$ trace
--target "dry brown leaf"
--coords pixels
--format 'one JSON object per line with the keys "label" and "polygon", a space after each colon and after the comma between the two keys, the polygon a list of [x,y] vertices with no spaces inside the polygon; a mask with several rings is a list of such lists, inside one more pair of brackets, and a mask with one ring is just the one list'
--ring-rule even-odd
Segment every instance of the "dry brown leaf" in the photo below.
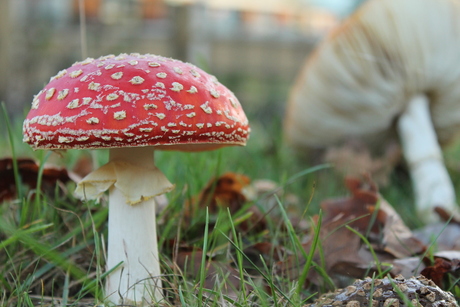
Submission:
{"label": "dry brown leaf", "polygon": [[[400,217],[390,204],[385,199],[380,198],[379,210],[376,223],[382,227],[382,231],[378,236],[382,236],[381,245],[382,250],[392,255],[396,258],[403,258],[424,253],[426,249],[426,247],[421,241],[416,238],[412,232],[404,223]],[[375,207],[370,209],[375,210]]]}
{"label": "dry brown leaf", "polygon": [[[367,230],[371,221],[371,215],[368,208],[375,205],[379,198],[376,185],[368,178],[366,182],[362,181],[359,179],[351,177],[347,177],[345,180],[345,185],[351,193],[350,197],[328,200],[323,201],[320,206],[323,211],[323,225],[326,225],[328,222],[339,219],[350,226],[362,232]],[[378,233],[378,228],[375,224],[372,230]]]}
{"label": "dry brown leaf", "polygon": [[[212,179],[203,190],[197,198],[193,199],[191,203],[186,203],[184,211],[184,221],[187,225],[189,222],[198,211],[208,208],[210,214],[216,214],[223,208],[229,208],[230,213],[234,214],[244,207],[247,201],[246,197],[242,190],[250,184],[250,180],[247,176],[240,174],[228,172],[222,175],[216,179]],[[247,231],[251,230],[260,231],[266,229],[266,223],[264,219],[264,216],[256,206],[250,206],[247,211],[253,214],[239,225],[240,230]]]}
{"label": "dry brown leaf", "polygon": [[[313,259],[319,265],[324,258],[324,268],[332,277],[336,274],[361,278],[365,274],[375,270],[375,260],[369,248],[372,247],[380,263],[385,262],[391,262],[397,259],[423,253],[426,248],[403,223],[399,216],[389,204],[379,195],[377,187],[367,175],[363,180],[347,177],[344,183],[351,193],[350,197],[324,201],[321,205],[323,212],[323,218],[319,236],[323,257],[322,259],[317,251]],[[287,262],[280,264],[282,270],[292,278],[298,272],[297,268],[290,258]],[[366,245],[360,237],[344,226],[349,226],[367,238],[371,246]],[[316,273],[312,270],[309,276],[310,281],[318,284],[320,280]],[[310,252],[312,241],[304,245],[306,252]]]}
{"label": "dry brown leaf", "polygon": [[[356,234],[344,227],[344,221],[340,218],[326,224],[322,224],[320,232],[320,245],[315,252],[313,261],[318,265],[322,267],[331,278],[335,278],[338,275],[359,278],[375,271],[371,254],[367,250],[362,248],[362,241]],[[297,280],[302,269],[305,264],[305,259],[299,255],[289,257],[285,260],[277,263],[278,272],[285,278],[292,280]],[[312,269],[309,272],[306,287],[311,283],[320,286],[324,286],[324,278],[319,275],[316,270]],[[312,242],[310,241],[303,245],[306,252],[310,252]],[[323,259],[317,250],[321,247]]]}
{"label": "dry brown leaf", "polygon": [[210,181],[201,193],[198,201],[200,208],[208,207],[211,214],[212,213],[216,213],[221,208],[230,208],[230,212],[235,212],[241,208],[246,201],[246,197],[243,193],[243,188],[250,184],[250,178],[242,174],[230,173],[225,173],[218,178]]}
{"label": "dry brown leaf", "polygon": [[[0,201],[11,199],[16,196],[16,187],[13,166],[13,158],[5,158],[0,160]],[[18,158],[17,161],[19,173],[21,177],[22,183],[34,190],[37,186],[37,182],[39,170],[39,167],[34,160],[27,158]],[[41,189],[44,191],[53,190],[58,180],[66,184],[70,179],[66,169],[61,169],[49,166],[45,166],[43,170],[42,179],[42,184]]]}
{"label": "dry brown leaf", "polygon": [[460,269],[460,260],[458,259],[449,260],[439,257],[435,257],[435,262],[431,265],[426,267],[421,273],[425,277],[430,279],[434,282],[440,287],[443,288],[443,281],[445,277],[448,273],[452,273]]}
{"label": "dry brown leaf", "polygon": [[455,224],[460,225],[460,214],[458,211],[454,212],[450,212],[445,209],[445,208],[437,206],[438,207],[435,207],[434,211],[438,214],[442,221],[452,223],[450,224]]}
{"label": "dry brown leaf", "polygon": [[[333,201],[325,201],[321,206],[327,218],[322,220],[325,224],[331,217],[343,216],[342,220],[350,226],[359,231],[364,235],[368,235],[368,239],[374,244],[374,249],[379,252],[385,252],[390,254],[396,258],[402,258],[423,253],[426,248],[413,234],[390,204],[378,193],[378,188],[368,176],[363,180],[347,177],[344,183],[353,195],[349,198],[341,199]],[[373,214],[376,209],[377,209],[375,222],[369,230],[369,227]],[[350,222],[348,221],[358,218],[356,221]]]}

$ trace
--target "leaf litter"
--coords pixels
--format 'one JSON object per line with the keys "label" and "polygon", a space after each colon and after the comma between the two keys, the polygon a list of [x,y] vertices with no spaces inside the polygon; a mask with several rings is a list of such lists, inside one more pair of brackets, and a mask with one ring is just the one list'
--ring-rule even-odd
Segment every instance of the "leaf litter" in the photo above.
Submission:
{"label": "leaf litter", "polygon": [[[286,200],[288,216],[294,227],[304,250],[308,254],[312,246],[313,230],[321,216],[304,217],[299,199],[295,195],[286,194],[276,182],[265,180],[252,180],[245,175],[229,172],[210,180],[199,194],[186,201],[177,226],[182,229],[184,235],[164,241],[164,249],[172,271],[179,271],[193,279],[201,269],[203,255],[206,260],[206,278],[204,284],[206,288],[213,289],[224,280],[226,284],[218,289],[225,295],[236,299],[243,283],[246,291],[254,290],[251,283],[242,281],[238,268],[237,253],[227,239],[237,242],[244,253],[243,266],[246,273],[244,278],[250,278],[268,289],[267,282],[260,272],[264,268],[272,268],[278,282],[285,280],[294,281],[299,278],[301,267],[305,263],[304,254],[275,237],[272,230],[287,231],[282,227],[276,227],[284,223],[279,212],[279,199]],[[456,216],[446,225],[427,225],[425,229],[411,231],[393,208],[379,193],[377,186],[369,176],[346,177],[344,184],[351,194],[341,198],[324,200],[320,205],[322,212],[321,228],[319,233],[320,245],[314,253],[313,270],[309,271],[305,285],[325,290],[324,273],[331,277],[337,287],[349,284],[351,280],[375,274],[402,275],[407,278],[420,274],[430,278],[441,287],[452,286],[452,278],[457,284],[460,265],[460,220]],[[15,197],[14,174],[12,168],[12,158],[0,159],[0,194],[4,202]],[[51,189],[59,182],[66,183],[72,181],[66,170],[53,167],[44,167],[42,189]],[[36,188],[39,166],[31,159],[18,159],[19,171],[23,180],[31,189]],[[205,226],[204,219],[200,215],[207,210],[210,215],[209,224],[214,246],[204,255],[200,246]],[[428,235],[439,232],[437,244],[435,249]],[[52,271],[47,275],[58,281],[62,276],[62,272]],[[95,268],[93,263],[79,263],[80,267],[89,271]],[[170,206],[166,200],[162,210],[167,217]],[[226,223],[222,221],[229,213],[235,220]],[[52,295],[55,290],[49,285],[50,292],[39,290],[46,295]],[[437,210],[439,215],[447,220],[448,213]],[[30,264],[38,263],[32,252]],[[87,250],[83,249],[84,258],[89,259]],[[233,226],[238,237],[231,236]],[[229,236],[218,236],[217,232],[224,233]],[[166,223],[167,218],[162,218],[160,223]],[[21,259],[25,259],[28,253],[24,253]],[[175,280],[170,280],[172,287]]]}
{"label": "leaf litter", "polygon": [[[346,286],[352,279],[361,278],[375,274],[396,276],[401,274],[407,278],[425,272],[437,272],[443,276],[458,271],[450,268],[457,267],[458,258],[444,260],[442,268],[438,256],[433,255],[431,259],[435,259],[431,267],[429,245],[421,240],[408,228],[395,210],[379,193],[377,186],[366,174],[360,178],[346,177],[345,184],[351,196],[323,201],[320,206],[322,213],[322,223],[319,236],[321,245],[314,257],[314,269],[309,273],[307,285],[325,286],[321,269],[334,280],[336,286]],[[305,262],[301,253],[296,252],[275,241],[266,233],[261,236],[256,236],[256,241],[247,241],[244,252],[254,261],[250,262],[259,266],[275,267],[277,273],[285,279],[298,280],[301,267]],[[227,173],[209,183],[198,197],[198,206],[201,210],[211,203],[210,211],[216,213],[216,207],[230,208],[232,213],[245,208],[247,200],[244,196],[243,189],[258,186],[250,184],[248,178],[240,174]],[[308,254],[312,243],[312,231],[320,216],[314,215],[309,230],[298,227],[298,236],[305,241],[303,248]],[[252,221],[256,221],[264,226],[272,222],[275,217],[253,205],[246,211],[252,213]],[[221,258],[235,268],[234,255]],[[276,184],[269,183],[274,194],[277,189]],[[267,182],[263,182],[261,190],[266,193]],[[248,226],[237,229],[247,234]],[[263,231],[263,228],[252,227],[250,231]],[[269,212],[273,203],[262,207]],[[257,275],[257,270],[246,269],[250,272]],[[233,286],[237,288],[240,281],[235,281]],[[447,261],[450,265],[449,270],[445,269]],[[270,202],[270,197],[265,196],[266,201]]]}
{"label": "leaf litter", "polygon": [[[13,168],[14,160],[11,158],[0,159],[0,202],[15,198],[17,191],[15,181],[14,166]],[[23,184],[25,184],[28,188],[33,190],[37,188],[39,171],[39,166],[33,159],[25,158],[21,158],[16,160],[18,167],[18,172],[21,178]],[[71,180],[66,169],[52,166],[46,166],[43,168],[41,189],[45,192],[53,192],[56,183],[60,182],[64,184]]]}

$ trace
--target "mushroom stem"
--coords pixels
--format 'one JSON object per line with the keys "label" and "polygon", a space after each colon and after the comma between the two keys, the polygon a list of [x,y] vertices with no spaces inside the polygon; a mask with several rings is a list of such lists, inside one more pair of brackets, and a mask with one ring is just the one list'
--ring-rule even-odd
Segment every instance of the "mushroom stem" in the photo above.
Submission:
{"label": "mushroom stem", "polygon": [[441,149],[438,143],[434,128],[431,119],[428,98],[424,95],[418,95],[411,98],[406,110],[400,117],[398,121],[397,127],[401,142],[404,155],[408,165],[413,184],[418,213],[423,220],[427,221],[432,218],[434,206],[441,206],[449,210],[454,210],[456,201],[454,188],[444,163]]}
{"label": "mushroom stem", "polygon": [[[111,269],[122,262],[120,266],[106,278],[106,294],[112,302],[119,304],[128,304],[147,305],[151,303],[160,301],[163,297],[161,290],[162,286],[157,243],[155,207],[155,202],[153,197],[131,206],[127,204],[127,199],[120,189],[114,184],[109,191],[109,223],[107,268]],[[110,162],[117,161],[127,162],[146,169],[154,169],[154,147],[140,147],[136,148],[110,149]]]}

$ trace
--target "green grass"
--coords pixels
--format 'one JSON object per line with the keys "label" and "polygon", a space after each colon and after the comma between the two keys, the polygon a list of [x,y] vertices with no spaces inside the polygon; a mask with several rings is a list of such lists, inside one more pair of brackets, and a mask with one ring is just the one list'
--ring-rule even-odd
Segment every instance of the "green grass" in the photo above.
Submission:
{"label": "green grass", "polygon": [[[165,274],[164,283],[168,300],[166,305],[199,306],[221,306],[225,303],[236,306],[303,306],[320,290],[306,282],[309,271],[315,269],[329,286],[332,282],[320,265],[313,262],[313,249],[307,253],[302,247],[301,240],[305,235],[293,227],[283,205],[283,198],[276,200],[281,214],[281,224],[267,216],[267,230],[262,233],[252,232],[244,233],[237,227],[250,217],[244,209],[233,216],[226,210],[212,217],[208,212],[201,217],[195,217],[194,223],[197,227],[193,233],[181,226],[184,204],[192,200],[212,178],[228,171],[245,174],[252,179],[270,179],[299,199],[298,214],[308,221],[310,216],[318,213],[320,201],[349,194],[332,168],[307,165],[283,145],[279,120],[270,123],[256,124],[265,128],[255,130],[247,147],[231,147],[205,153],[157,152],[155,157],[157,165],[176,186],[175,190],[168,194],[169,204],[159,217],[159,245],[162,257],[162,269]],[[34,306],[41,303],[53,305],[53,298],[72,306],[90,306],[104,302],[105,252],[107,211],[105,198],[99,202],[81,202],[71,195],[76,184],[57,185],[54,190],[43,193],[30,190],[20,183],[20,176],[14,176],[20,187],[17,198],[0,204],[0,306]],[[71,170],[81,156],[90,155],[88,151],[69,151],[61,155],[32,150],[22,142],[20,118],[10,123],[5,116],[6,131],[2,131],[0,146],[3,150],[2,156],[17,157],[33,157],[42,164],[46,162],[59,164]],[[274,260],[260,256],[253,258],[247,249],[258,242],[267,242],[283,247],[285,251],[300,255],[305,261],[298,259],[300,278],[294,281],[278,276],[274,267]],[[412,226],[418,225],[413,219],[410,183],[395,177],[391,182],[395,184],[381,191]],[[193,277],[191,266],[179,271],[171,262],[177,247],[173,241],[201,250],[199,270]],[[236,285],[229,282],[231,274],[223,269],[212,287],[205,287],[210,258],[235,268],[239,281]],[[99,150],[93,154],[99,166],[107,161],[107,151]],[[321,250],[318,236],[321,225],[317,224],[312,234],[316,241],[313,245]],[[263,200],[259,199],[253,203],[260,206]]]}
{"label": "green grass", "polygon": [[[73,197],[72,192],[75,186],[71,183],[66,186],[56,186],[55,190],[44,193],[30,190],[20,183],[20,176],[15,176],[17,184],[22,188],[17,198],[0,204],[0,243],[1,253],[0,306],[32,306],[41,302],[50,302],[53,297],[76,306],[90,301],[104,302],[103,285],[105,260],[103,244],[107,234],[106,226],[107,212],[104,198],[100,204],[93,202],[83,203]],[[241,289],[252,289],[263,306],[282,305],[279,301],[290,301],[291,297],[279,288],[268,263],[262,268],[255,267],[272,289],[271,295],[266,293],[258,280],[251,280],[247,272],[252,261],[244,255],[243,249],[261,239],[257,235],[246,236],[244,241],[236,226],[250,216],[244,213],[232,217],[224,215],[214,229],[208,229],[207,223],[203,234],[187,242],[190,246],[203,250],[198,280],[188,276],[186,272],[175,271],[169,268],[172,253],[169,241],[175,239],[184,240],[179,218],[182,214],[183,204],[199,193],[211,178],[228,171],[243,173],[254,179],[271,179],[285,186],[286,191],[308,196],[315,179],[315,172],[302,174],[287,150],[281,146],[271,147],[269,152],[264,144],[257,143],[255,147],[232,147],[206,153],[156,152],[156,164],[176,186],[176,190],[168,194],[169,206],[160,216],[160,249],[164,250],[163,271],[168,273],[166,279],[169,301],[173,305],[179,302],[188,306],[220,306],[223,300],[236,305],[247,306],[249,301],[257,299],[247,291],[240,291],[241,295],[231,297],[222,293],[228,276],[224,274],[213,289],[204,288],[207,271],[208,254],[231,250],[238,268]],[[47,154],[43,151],[33,151],[22,142],[20,119],[6,124],[8,138],[1,139],[2,157],[33,157],[43,165],[47,162],[59,164],[71,170],[81,156],[88,155],[88,151],[69,151],[63,154]],[[107,150],[94,151],[98,166],[107,160]],[[283,234],[277,229],[269,229],[271,240],[278,240]],[[280,133],[276,132],[273,141],[280,141]]]}

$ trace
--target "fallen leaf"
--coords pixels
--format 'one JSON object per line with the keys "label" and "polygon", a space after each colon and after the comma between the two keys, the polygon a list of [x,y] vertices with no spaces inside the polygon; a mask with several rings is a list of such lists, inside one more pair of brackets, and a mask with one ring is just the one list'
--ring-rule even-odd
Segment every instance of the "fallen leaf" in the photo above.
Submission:
{"label": "fallen leaf", "polygon": [[[370,225],[371,219],[371,215],[369,211],[369,206],[374,206],[379,198],[376,185],[369,179],[365,182],[353,177],[347,177],[345,180],[345,184],[351,193],[350,197],[328,200],[323,201],[320,206],[323,211],[323,225],[340,218],[343,222],[360,231],[366,231]],[[374,231],[379,231],[374,224]]]}
{"label": "fallen leaf", "polygon": [[450,212],[445,209],[445,208],[438,206],[437,205],[434,209],[434,211],[438,214],[442,221],[447,222],[454,224],[460,225],[460,214],[458,211]]}
{"label": "fallen leaf", "polygon": [[[401,218],[389,203],[385,199],[380,198],[379,210],[377,216],[377,224],[382,226],[382,232],[377,234],[378,236],[382,236],[381,245],[382,250],[392,255],[396,258],[403,258],[424,253],[427,247],[419,240],[416,237],[408,227],[404,223]],[[372,210],[377,209],[374,207],[369,209]]]}
{"label": "fallen leaf", "polygon": [[[229,172],[224,174],[217,178],[211,180],[199,195],[190,202],[186,203],[184,211],[184,223],[189,226],[191,220],[200,212],[207,208],[210,214],[216,214],[223,209],[229,209],[230,213],[234,214],[247,206],[247,199],[244,193],[244,189],[249,185],[250,181],[249,177],[241,174],[233,173]],[[256,206],[251,205],[247,208],[247,212],[251,213],[250,217],[240,223],[239,228],[244,231],[254,230],[259,231],[266,229],[266,224],[264,216]]]}
{"label": "fallen leaf", "polygon": [[[364,176],[363,180],[347,177],[345,180],[345,184],[352,194],[350,198],[341,199],[333,201],[326,201],[321,205],[326,217],[337,216],[339,213],[343,215],[344,222],[349,221],[348,225],[361,232],[361,234],[366,235],[373,245],[375,250],[388,253],[397,258],[409,257],[414,255],[423,253],[426,249],[425,245],[416,238],[411,231],[404,223],[400,217],[390,204],[378,193],[378,188],[369,176]],[[375,221],[371,220],[375,213]],[[325,218],[324,222],[328,222]]]}
{"label": "fallen leaf", "polygon": [[[421,254],[426,250],[426,246],[415,237],[396,212],[382,197],[378,192],[378,188],[368,175],[361,179],[346,177],[345,184],[352,195],[348,197],[324,201],[320,206],[323,212],[323,217],[319,237],[319,246],[315,252],[314,259],[315,263],[322,266],[329,276],[339,275],[360,278],[377,270],[376,263],[390,263],[395,260]],[[281,269],[292,278],[299,271],[298,264],[289,259],[285,264],[281,263]],[[308,277],[311,282],[320,285],[322,278],[312,269]],[[312,247],[312,239],[304,245],[305,252],[309,253]],[[369,245],[364,242],[357,234],[350,230],[346,226],[366,237]],[[391,267],[382,265],[385,270]],[[319,220],[318,215],[313,220]]]}
{"label": "fallen leaf", "polygon": [[[13,166],[13,158],[5,158],[0,160],[0,201],[11,199],[16,197],[16,185]],[[27,158],[20,158],[16,159],[18,166],[18,171],[20,175],[22,183],[26,185],[31,189],[36,189],[39,171],[39,167],[34,160]],[[42,175],[42,183],[41,187],[42,191],[53,191],[55,186],[58,181],[65,183],[69,181],[70,179],[66,169],[61,169],[50,166],[45,166]]]}
{"label": "fallen leaf", "polygon": [[460,269],[460,260],[458,259],[449,260],[439,257],[435,257],[434,264],[426,267],[421,273],[425,277],[430,279],[440,287],[443,288],[443,281],[447,273],[452,273]]}
{"label": "fallen leaf", "polygon": [[229,208],[231,212],[235,212],[241,208],[246,201],[246,198],[243,192],[244,187],[248,186],[250,182],[250,178],[242,174],[230,173],[225,173],[216,179],[210,181],[200,194],[198,202],[201,208],[208,207],[211,213],[216,213],[221,208]]}

